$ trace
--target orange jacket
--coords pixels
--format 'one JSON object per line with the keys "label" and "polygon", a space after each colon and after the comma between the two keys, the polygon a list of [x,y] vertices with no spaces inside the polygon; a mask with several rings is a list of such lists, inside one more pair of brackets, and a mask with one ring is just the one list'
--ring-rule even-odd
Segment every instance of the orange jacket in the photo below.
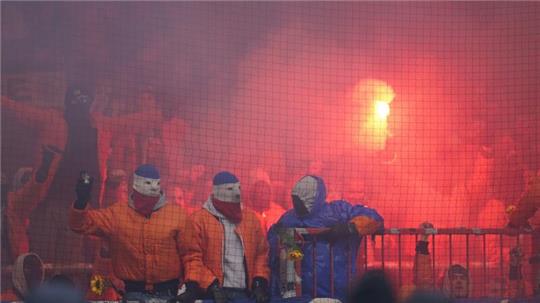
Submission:
{"label": "orange jacket", "polygon": [[144,281],[148,284],[152,284],[182,277],[182,269],[181,258],[185,236],[187,217],[181,208],[171,203],[167,203],[161,208],[154,211],[149,219],[141,215],[129,206],[127,202],[118,202],[107,208],[96,210],[79,210],[72,208],[70,214],[70,226],[72,230],[78,233],[103,237],[109,241],[110,251],[114,274],[120,279],[125,280]]}
{"label": "orange jacket", "polygon": [[[222,267],[224,230],[222,223],[206,209],[200,209],[192,214],[188,223],[188,227],[189,239],[186,245],[186,253],[183,258],[185,269],[185,281],[196,281],[203,289],[208,288],[213,281],[217,278],[222,286],[224,276]],[[262,277],[269,280],[268,256],[269,248],[265,238],[265,234],[257,217],[253,211],[246,209],[242,209],[242,221],[236,226],[236,231],[243,241],[245,262],[247,268],[248,288],[252,288],[250,287],[253,277]]]}

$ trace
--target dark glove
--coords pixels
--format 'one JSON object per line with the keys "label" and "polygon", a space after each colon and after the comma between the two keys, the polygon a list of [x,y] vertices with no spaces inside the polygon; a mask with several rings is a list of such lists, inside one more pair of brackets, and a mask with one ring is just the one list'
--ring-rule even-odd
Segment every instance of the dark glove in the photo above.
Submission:
{"label": "dark glove", "polygon": [[41,183],[45,182],[49,174],[50,167],[54,158],[57,154],[61,154],[62,152],[58,147],[51,145],[42,146],[42,158],[40,166],[36,172],[35,176],[35,180],[37,183]]}
{"label": "dark glove", "polygon": [[94,181],[93,177],[89,176],[85,171],[82,171],[79,178],[77,182],[76,189],[77,200],[75,201],[74,208],[79,209],[84,209],[89,201],[91,197],[92,186]]}
{"label": "dark glove", "polygon": [[169,300],[169,303],[192,303],[196,300],[202,297],[202,292],[198,282],[189,281],[184,284],[186,288],[185,292],[177,296],[176,298]]}
{"label": "dark glove", "polygon": [[350,223],[338,223],[327,230],[319,234],[319,238],[327,241],[332,243],[340,239],[346,238],[352,236],[358,236],[358,232],[354,224]]}
{"label": "dark glove", "polygon": [[429,251],[428,246],[429,246],[429,242],[420,240],[420,241],[417,242],[416,247],[416,253],[424,255],[429,255]]}
{"label": "dark glove", "polygon": [[268,288],[268,281],[264,278],[260,277],[256,277],[253,279],[252,288],[252,299],[254,299],[256,303],[268,303],[270,300],[270,294]]}
{"label": "dark glove", "polygon": [[211,296],[213,299],[215,303],[227,303],[228,300],[225,291],[219,286],[219,282],[217,279],[208,287],[207,291]]}

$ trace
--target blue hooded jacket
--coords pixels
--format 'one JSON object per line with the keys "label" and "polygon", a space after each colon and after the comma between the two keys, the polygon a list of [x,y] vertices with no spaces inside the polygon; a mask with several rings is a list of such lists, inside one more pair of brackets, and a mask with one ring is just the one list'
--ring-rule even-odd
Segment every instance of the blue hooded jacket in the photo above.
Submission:
{"label": "blue hooded jacket", "polygon": [[[302,295],[314,297],[331,297],[343,300],[347,298],[350,283],[355,277],[355,268],[356,258],[361,238],[356,236],[338,240],[332,245],[334,249],[331,253],[330,243],[321,239],[315,241],[313,236],[304,236],[304,242],[302,249],[304,256],[302,260]],[[383,218],[374,210],[360,205],[353,206],[344,200],[339,200],[328,203],[326,201],[326,187],[321,177],[311,176],[317,180],[317,192],[312,210],[307,216],[298,217],[294,209],[288,210],[268,232],[268,239],[270,246],[271,290],[273,296],[280,296],[279,267],[279,252],[278,233],[280,228],[318,228],[331,227],[340,223],[346,223],[359,216],[366,216],[380,223],[382,229]],[[333,257],[333,273],[331,273],[331,257]],[[332,282],[334,286],[334,292],[332,296],[331,288]]]}

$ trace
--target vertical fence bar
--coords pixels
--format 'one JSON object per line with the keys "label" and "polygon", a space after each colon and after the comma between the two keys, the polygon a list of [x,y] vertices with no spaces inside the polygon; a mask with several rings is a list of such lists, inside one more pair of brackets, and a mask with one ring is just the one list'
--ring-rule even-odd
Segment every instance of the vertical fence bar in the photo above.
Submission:
{"label": "vertical fence bar", "polygon": [[482,234],[483,244],[483,295],[486,296],[487,294],[487,269],[487,253],[486,234],[484,233]]}
{"label": "vertical fence bar", "polygon": [[382,268],[384,271],[385,267],[385,259],[384,242],[384,234],[382,234],[381,237],[381,262]]}
{"label": "vertical fence bar", "polygon": [[436,257],[435,242],[435,238],[436,240],[435,234],[432,234],[432,284],[434,288],[436,284],[436,277],[435,279],[436,271]]}
{"label": "vertical fence bar", "polygon": [[316,261],[316,251],[317,241],[317,237],[314,237],[313,243],[312,256],[312,260],[313,280],[313,297],[316,298],[317,294],[317,278]]}
{"label": "vertical fence bar", "polygon": [[452,240],[452,234],[450,234],[448,235],[449,241],[449,268],[453,263],[453,257]]}
{"label": "vertical fence bar", "polygon": [[334,297],[334,293],[335,281],[334,276],[335,278],[334,267],[334,248],[333,244],[330,243],[329,245],[330,253],[330,291],[331,297]]}
{"label": "vertical fence bar", "polygon": [[398,236],[398,280],[399,288],[403,287],[402,286],[402,254],[401,249],[402,251],[401,238],[401,233],[399,233]]}
{"label": "vertical fence bar", "polygon": [[469,274],[469,276],[471,276],[470,272],[470,255],[469,238],[469,234],[466,234],[466,267],[467,271]]}
{"label": "vertical fence bar", "polygon": [[367,272],[368,266],[368,245],[369,239],[367,239],[364,244],[364,272]]}

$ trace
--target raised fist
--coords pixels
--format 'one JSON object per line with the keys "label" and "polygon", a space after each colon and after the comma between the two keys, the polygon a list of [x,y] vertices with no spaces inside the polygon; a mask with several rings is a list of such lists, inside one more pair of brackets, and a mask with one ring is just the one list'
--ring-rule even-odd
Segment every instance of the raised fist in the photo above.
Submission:
{"label": "raised fist", "polygon": [[77,199],[74,206],[78,209],[84,209],[91,198],[91,194],[94,178],[89,175],[86,171],[81,171],[79,179],[78,179],[75,191],[76,191]]}

